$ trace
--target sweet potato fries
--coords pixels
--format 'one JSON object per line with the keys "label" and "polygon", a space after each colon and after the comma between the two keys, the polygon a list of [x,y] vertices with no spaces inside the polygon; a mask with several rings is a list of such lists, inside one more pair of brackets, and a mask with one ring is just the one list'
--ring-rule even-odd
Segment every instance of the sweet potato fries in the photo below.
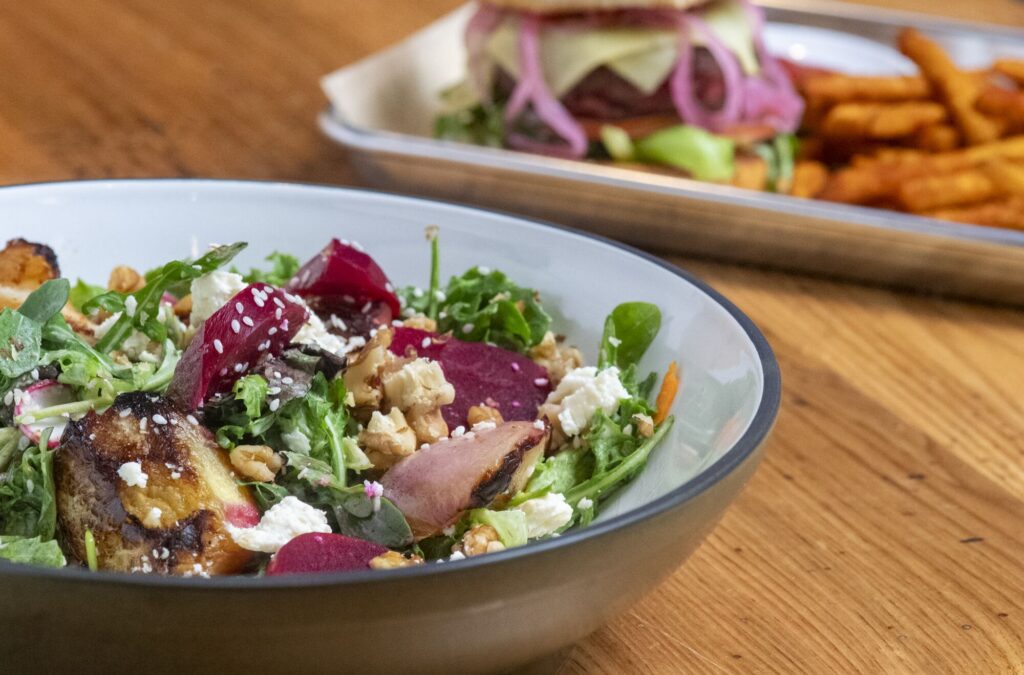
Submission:
{"label": "sweet potato fries", "polygon": [[889,77],[858,77],[829,73],[813,73],[796,81],[808,107],[802,130],[802,161],[790,194],[839,202],[888,208],[948,220],[1024,230],[1024,61],[1000,59],[985,71],[961,70],[938,44],[914,29],[906,29],[899,35],[898,48],[920,68],[919,76]]}

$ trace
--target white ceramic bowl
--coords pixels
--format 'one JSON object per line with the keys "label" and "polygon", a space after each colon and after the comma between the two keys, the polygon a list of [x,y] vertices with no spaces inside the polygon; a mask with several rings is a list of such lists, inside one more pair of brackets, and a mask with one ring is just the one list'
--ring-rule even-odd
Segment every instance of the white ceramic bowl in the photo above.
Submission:
{"label": "white ceramic bowl", "polygon": [[[662,372],[672,359],[680,363],[683,385],[673,411],[678,421],[639,477],[611,499],[595,524],[541,543],[459,563],[371,573],[275,578],[176,579],[0,565],[0,660],[44,668],[70,667],[88,654],[98,664],[146,666],[170,658],[181,667],[318,669],[333,661],[358,670],[385,671],[408,668],[429,672],[457,663],[461,671],[503,670],[530,662],[580,638],[655,585],[698,545],[752,472],[779,405],[780,376],[769,346],[751,322],[724,298],[684,272],[649,255],[605,239],[492,212],[424,200],[331,187],[219,181],[161,180],[41,184],[0,189],[0,236],[41,241],[56,249],[64,275],[102,283],[116,263],[145,269],[217,242],[249,241],[238,266],[256,265],[273,249],[310,257],[332,236],[360,241],[397,285],[426,283],[430,261],[424,226],[440,226],[443,278],[478,264],[502,270],[523,285],[539,288],[558,328],[593,361],[605,315],[619,302],[645,299],[662,307],[663,327],[641,368]],[[18,647],[34,642],[42,625],[54,640],[38,651]]]}

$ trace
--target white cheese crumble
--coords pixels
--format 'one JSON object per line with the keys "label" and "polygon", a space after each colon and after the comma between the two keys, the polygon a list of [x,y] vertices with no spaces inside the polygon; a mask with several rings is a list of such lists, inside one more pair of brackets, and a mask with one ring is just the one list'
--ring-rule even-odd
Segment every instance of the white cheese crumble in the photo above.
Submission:
{"label": "white cheese crumble", "polygon": [[197,325],[207,319],[214,313],[229,302],[231,298],[244,289],[246,285],[241,275],[222,270],[216,270],[199,277],[191,282],[192,308],[190,318],[191,325]]}
{"label": "white cheese crumble", "polygon": [[589,509],[594,506],[594,502],[589,498],[586,497],[579,500],[577,504],[578,508],[584,510]]}
{"label": "white cheese crumble", "polygon": [[526,515],[528,535],[530,539],[551,535],[571,521],[573,514],[573,509],[566,501],[563,495],[559,493],[549,493],[544,496],[528,500],[516,507]]}
{"label": "white cheese crumble", "polygon": [[308,321],[300,329],[293,339],[295,343],[314,345],[330,353],[337,354],[343,354],[347,352],[347,344],[328,331],[319,317],[315,313],[310,312]]}
{"label": "white cheese crumble", "polygon": [[292,496],[288,496],[267,511],[256,526],[248,528],[240,528],[228,523],[226,527],[233,540],[244,549],[268,553],[274,553],[291,540],[299,535],[313,532],[328,533],[332,531],[324,512],[309,505]]}
{"label": "white cheese crumble", "polygon": [[587,427],[598,410],[602,410],[607,414],[613,413],[620,401],[630,397],[619,377],[619,369],[614,366],[598,372],[595,367],[580,367],[567,373],[558,386],[548,397],[546,403],[558,406],[557,417],[564,432],[569,436],[577,436]]}
{"label": "white cheese crumble", "polygon": [[120,466],[117,471],[118,476],[130,487],[138,486],[145,489],[148,481],[148,476],[143,470],[139,461],[125,463]]}

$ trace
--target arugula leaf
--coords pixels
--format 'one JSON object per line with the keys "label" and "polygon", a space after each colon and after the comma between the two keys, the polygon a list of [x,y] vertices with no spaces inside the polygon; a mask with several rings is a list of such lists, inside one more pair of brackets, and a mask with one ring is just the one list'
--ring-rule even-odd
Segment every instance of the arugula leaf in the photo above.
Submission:
{"label": "arugula leaf", "polygon": [[18,312],[5,308],[0,314],[0,374],[10,379],[16,378],[30,371],[39,364],[41,353],[42,330],[39,323]]}
{"label": "arugula leaf", "polygon": [[110,291],[91,299],[83,308],[87,313],[100,308],[113,313],[121,313],[120,317],[103,337],[96,343],[96,349],[102,352],[109,352],[116,348],[135,330],[139,330],[155,341],[162,342],[167,336],[167,327],[159,318],[159,307],[163,294],[173,288],[178,290],[188,282],[215,270],[230,262],[248,244],[241,242],[230,245],[216,247],[195,261],[181,260],[171,262],[146,274],[146,286],[137,291],[129,294]]}
{"label": "arugula leaf", "polygon": [[40,324],[44,324],[60,312],[67,303],[70,291],[70,283],[65,279],[55,279],[47,281],[29,295],[18,309],[20,314]]}
{"label": "arugula leaf", "polygon": [[598,365],[601,369],[616,364],[621,370],[637,363],[650,346],[660,329],[661,323],[661,312],[657,306],[647,302],[631,302],[621,304],[614,308],[606,320],[599,353]]}
{"label": "arugula leaf", "polygon": [[504,112],[502,106],[479,104],[439,116],[435,119],[434,136],[439,139],[455,141],[498,148],[503,146],[505,133],[504,128]]}
{"label": "arugula leaf", "polygon": [[543,495],[548,492],[563,493],[590,478],[594,472],[594,457],[587,448],[571,448],[562,451],[538,463],[522,497],[517,496],[514,501],[518,503],[527,499]]}
{"label": "arugula leaf", "polygon": [[94,298],[106,292],[106,288],[89,284],[80,278],[73,287],[71,287],[69,295],[69,301],[74,308],[81,312],[87,303]]}
{"label": "arugula leaf", "polygon": [[[285,286],[300,269],[300,262],[295,256],[275,251],[264,259],[272,264],[269,270],[263,270],[256,268],[251,268],[249,272],[243,275],[243,279],[247,284],[258,283],[265,283],[279,287]],[[241,274],[240,270],[232,268],[233,272]]]}
{"label": "arugula leaf", "polygon": [[566,500],[575,506],[581,499],[586,498],[596,501],[636,475],[644,466],[652,450],[657,446],[673,424],[675,420],[671,417],[657,427],[653,435],[645,440],[642,444],[629,454],[624,457],[614,466],[603,473],[597,473],[590,479],[572,488],[564,493]]}
{"label": "arugula leaf", "polygon": [[46,448],[51,430],[46,430],[39,445],[31,445],[23,451],[18,461],[0,476],[0,533],[28,537],[39,537],[45,541],[53,538],[56,530],[56,505],[53,472],[53,451]]}
{"label": "arugula leaf", "polygon": [[[523,353],[541,341],[551,324],[551,318],[542,307],[535,290],[519,287],[502,272],[475,266],[460,276],[451,278],[445,290],[439,294],[427,293],[412,287],[402,289],[398,292],[411,312],[429,315],[431,311],[436,311],[439,333],[453,331],[461,340],[493,343],[504,348]],[[436,305],[432,305],[432,298],[436,298]]]}
{"label": "arugula leaf", "polygon": [[25,537],[13,535],[0,535],[0,559],[5,559],[14,563],[53,567],[66,567],[66,560],[56,540],[43,540],[39,537]]}

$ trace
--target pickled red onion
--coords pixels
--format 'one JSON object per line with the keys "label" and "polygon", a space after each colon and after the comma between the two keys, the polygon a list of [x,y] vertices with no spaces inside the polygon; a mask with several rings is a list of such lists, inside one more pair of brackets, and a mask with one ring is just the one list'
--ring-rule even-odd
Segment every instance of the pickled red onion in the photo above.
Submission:
{"label": "pickled red onion", "polygon": [[519,80],[509,100],[505,113],[506,122],[511,123],[524,112],[530,103],[538,118],[560,137],[566,141],[567,147],[562,148],[556,144],[547,144],[531,140],[516,134],[509,134],[508,140],[525,150],[527,142],[531,147],[531,151],[558,156],[581,158],[586,155],[588,145],[586,134],[582,127],[551,93],[544,78],[542,70],[540,52],[540,18],[535,14],[525,12],[522,16],[519,37],[519,52],[520,67]]}
{"label": "pickled red onion", "polygon": [[[701,19],[681,12],[678,19],[680,34],[679,59],[670,81],[670,89],[673,101],[681,118],[687,123],[703,127],[713,131],[720,131],[738,122],[743,109],[743,75],[736,59]],[[699,32],[704,41],[704,45],[718,65],[723,77],[724,101],[717,111],[708,110],[696,100],[693,76],[694,46],[690,36],[693,31]]]}

